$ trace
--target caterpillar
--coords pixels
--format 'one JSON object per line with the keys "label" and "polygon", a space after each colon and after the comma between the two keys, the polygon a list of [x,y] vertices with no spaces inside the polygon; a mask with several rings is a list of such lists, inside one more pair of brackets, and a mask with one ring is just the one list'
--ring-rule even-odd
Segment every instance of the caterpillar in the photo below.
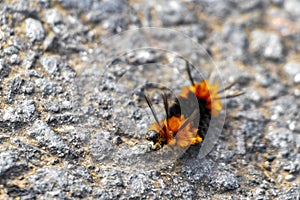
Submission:
{"label": "caterpillar", "polygon": [[162,97],[164,105],[165,115],[165,119],[159,120],[150,100],[145,94],[144,97],[151,111],[155,121],[149,128],[146,134],[146,140],[153,142],[154,148],[156,151],[165,145],[176,146],[183,148],[202,142],[206,134],[212,116],[218,116],[223,107],[221,99],[228,98],[232,98],[245,94],[242,92],[225,97],[220,95],[225,91],[229,89],[237,83],[235,82],[229,85],[222,90],[218,90],[218,84],[211,84],[207,79],[197,83],[192,79],[189,63],[186,63],[186,70],[191,83],[191,86],[183,86],[181,92],[175,100],[174,104],[170,106],[169,105],[167,97],[163,92]]}

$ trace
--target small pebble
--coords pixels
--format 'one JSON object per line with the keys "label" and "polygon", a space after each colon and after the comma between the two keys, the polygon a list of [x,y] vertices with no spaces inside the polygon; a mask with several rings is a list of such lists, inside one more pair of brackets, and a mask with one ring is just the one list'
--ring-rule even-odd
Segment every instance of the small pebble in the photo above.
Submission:
{"label": "small pebble", "polygon": [[45,35],[45,31],[41,22],[35,19],[31,18],[27,18],[25,21],[25,29],[24,31],[27,37],[32,41],[39,41],[43,39]]}
{"label": "small pebble", "polygon": [[296,177],[294,175],[290,174],[286,176],[285,175],[285,180],[289,182],[293,181],[293,179],[294,181]]}
{"label": "small pebble", "polygon": [[41,63],[44,68],[45,69],[47,73],[52,74],[56,72],[57,70],[58,72],[59,64],[59,59],[55,56],[46,56],[41,58]]}

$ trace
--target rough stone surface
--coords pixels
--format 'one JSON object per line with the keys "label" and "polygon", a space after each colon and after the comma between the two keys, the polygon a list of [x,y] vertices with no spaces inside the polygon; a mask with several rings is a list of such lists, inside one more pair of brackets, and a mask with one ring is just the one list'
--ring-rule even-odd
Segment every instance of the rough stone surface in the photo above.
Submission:
{"label": "rough stone surface", "polygon": [[300,6],[300,2],[296,0],[286,0],[288,1],[284,1],[284,8],[288,13],[289,14],[293,17],[295,18],[300,17],[300,13],[298,9],[296,8]]}
{"label": "rough stone surface", "polygon": [[0,61],[0,80],[4,79],[3,78],[8,76],[11,70],[5,63],[4,61]]}
{"label": "rough stone surface", "polygon": [[[300,91],[299,87],[300,79],[299,59],[300,41],[299,0],[245,1],[202,0],[198,1],[170,0],[131,0],[113,0],[92,1],[71,0],[51,1],[21,0],[17,1],[1,0],[0,8],[0,199],[299,199],[300,184]],[[225,117],[211,126],[214,134],[208,148],[205,143],[193,146],[185,150],[165,147],[156,151],[151,150],[152,144],[145,140],[145,133],[155,120],[144,98],[144,94],[148,95],[159,120],[165,118],[161,94],[166,92],[170,105],[174,97],[180,93],[182,87],[190,84],[183,58],[193,64],[190,71],[196,82],[208,78],[225,87],[236,82],[225,94],[232,95],[239,91],[246,92],[242,96],[222,100]],[[140,29],[147,26],[163,28]]]}
{"label": "rough stone surface", "polygon": [[284,69],[284,70],[288,77],[292,79],[296,83],[300,83],[299,77],[300,75],[300,63],[293,61],[292,61],[285,64]]}
{"label": "rough stone surface", "polygon": [[88,197],[91,192],[91,187],[89,186],[83,181],[77,178],[76,179],[76,174],[72,174],[69,170],[52,168],[53,167],[46,167],[37,170],[37,172],[33,175],[29,176],[28,181],[34,193],[39,194],[37,197],[42,197],[44,196],[48,198],[62,198],[60,199],[68,198],[69,195],[74,198],[83,198]]}
{"label": "rough stone surface", "polygon": [[45,69],[47,73],[52,74],[56,72],[58,70],[59,66],[59,59],[57,57],[51,56],[47,56],[49,57],[44,57],[41,59],[41,63],[44,68]]}
{"label": "rough stone surface", "polygon": [[54,26],[60,23],[63,23],[63,18],[59,11],[56,9],[51,9],[46,11],[45,12],[44,17],[46,22],[53,26]]}
{"label": "rough stone surface", "polygon": [[48,148],[50,153],[56,154],[59,157],[63,157],[67,155],[75,156],[77,155],[72,155],[72,152],[70,148],[64,140],[52,130],[51,129],[51,128],[47,126],[47,124],[39,120],[37,120],[33,125],[28,133],[30,137],[34,139],[38,142],[38,146],[41,147],[46,147]]}
{"label": "rough stone surface", "polygon": [[40,21],[30,18],[29,18],[25,20],[25,30],[24,30],[27,37],[32,41],[39,41],[43,39],[45,35],[45,31],[43,27],[43,26]]}
{"label": "rough stone surface", "polygon": [[196,14],[193,10],[189,10],[186,5],[177,1],[166,1],[156,5],[156,9],[164,26],[172,26],[180,24],[194,23],[197,21]]}
{"label": "rough stone surface", "polygon": [[283,49],[282,42],[280,38],[281,37],[277,35],[272,33],[268,33],[260,30],[256,30],[251,33],[251,36],[252,40],[250,44],[250,48],[252,51],[258,55],[262,55],[266,58],[269,59],[278,60],[282,59],[283,55]]}

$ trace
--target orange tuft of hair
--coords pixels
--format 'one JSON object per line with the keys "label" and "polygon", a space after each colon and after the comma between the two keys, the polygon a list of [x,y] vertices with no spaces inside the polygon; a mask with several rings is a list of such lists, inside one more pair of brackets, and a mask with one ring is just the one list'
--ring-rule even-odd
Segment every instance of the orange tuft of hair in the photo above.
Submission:
{"label": "orange tuft of hair", "polygon": [[[192,126],[192,122],[188,123],[185,127],[181,129],[181,125],[187,120],[182,115],[178,117],[176,116],[171,117],[171,118],[160,121],[159,124],[155,123],[151,125],[150,130],[153,130],[161,134],[161,137],[166,140],[166,143],[171,146],[177,145],[179,147],[187,147],[190,145],[196,144],[202,142],[202,138],[197,134],[198,129]],[[164,127],[163,129],[160,127]]]}
{"label": "orange tuft of hair", "polygon": [[210,83],[206,80],[202,81],[191,86],[186,86],[182,87],[182,92],[180,96],[184,98],[189,98],[190,93],[194,94],[197,98],[198,99],[203,99],[207,102],[206,103],[207,108],[211,110],[212,117],[213,116],[218,116],[220,110],[222,110],[222,104],[220,100],[220,96],[218,92],[218,84],[210,85]]}

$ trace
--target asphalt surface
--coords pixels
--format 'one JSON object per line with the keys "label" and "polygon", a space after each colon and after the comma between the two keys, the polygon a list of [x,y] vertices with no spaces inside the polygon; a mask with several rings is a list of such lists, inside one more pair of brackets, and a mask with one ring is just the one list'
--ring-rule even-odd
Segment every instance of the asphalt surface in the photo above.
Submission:
{"label": "asphalt surface", "polygon": [[[226,1],[218,0],[154,1],[130,0],[94,1],[90,0],[32,1],[1,0],[0,6],[0,199],[296,199],[300,199],[300,60],[299,56],[300,44],[300,0],[276,0]],[[165,88],[171,104],[174,94],[179,94],[182,86],[189,84],[184,59],[194,64],[192,73],[196,81],[210,78],[223,87],[233,82],[237,83],[231,91],[245,91],[245,95],[223,101],[224,110],[212,123],[207,144],[192,146],[187,149],[164,148],[157,151],[150,151],[151,144],[145,140],[145,134],[154,120],[143,97],[144,93],[148,94],[160,119],[164,117],[160,92]]]}

